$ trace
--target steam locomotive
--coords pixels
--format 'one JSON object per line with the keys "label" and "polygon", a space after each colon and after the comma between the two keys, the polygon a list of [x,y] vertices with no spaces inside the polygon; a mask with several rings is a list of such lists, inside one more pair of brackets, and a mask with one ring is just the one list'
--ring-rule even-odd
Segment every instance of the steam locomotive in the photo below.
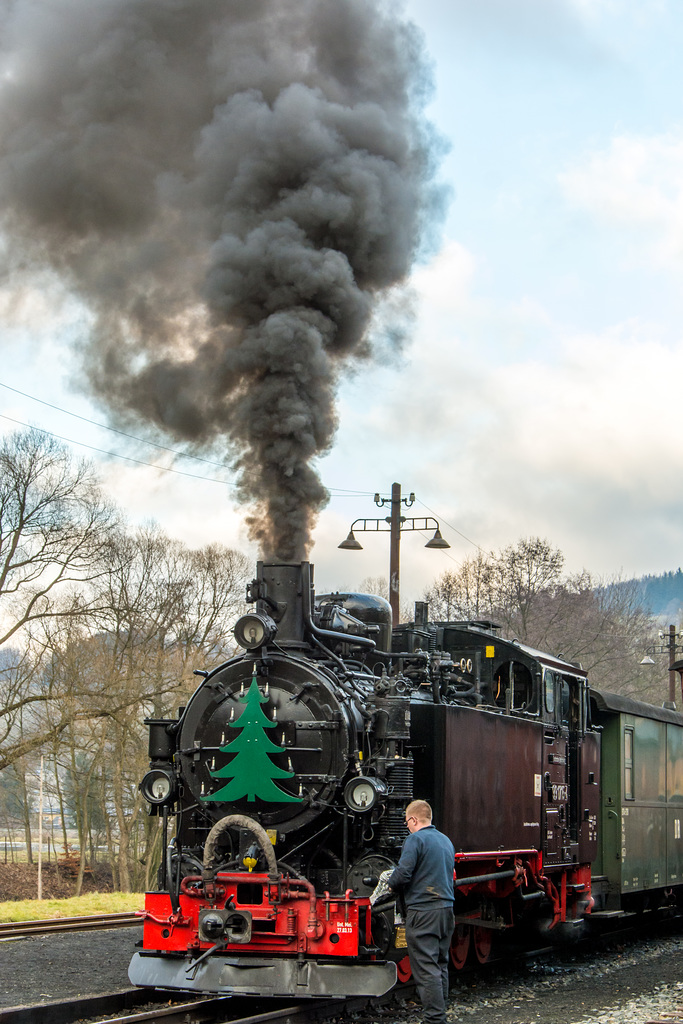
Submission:
{"label": "steam locomotive", "polygon": [[531,927],[565,938],[578,932],[587,920],[677,902],[683,879],[683,715],[610,694],[591,692],[581,667],[502,638],[489,621],[429,623],[424,605],[416,605],[416,622],[392,628],[390,605],[381,598],[358,594],[315,595],[311,564],[260,563],[246,599],[256,607],[236,623],[234,634],[243,652],[207,674],[177,719],[148,719],[150,767],[140,786],[153,814],[161,815],[165,853],[157,890],[146,894],[142,947],[132,958],[128,976],[134,985],[208,993],[310,997],[382,994],[411,975],[400,906],[372,897],[382,872],[396,865],[405,836],[404,807],[415,796],[431,802],[437,826],[451,837],[456,851],[454,878],[456,925],[451,946],[452,965],[462,967],[468,955],[487,961],[495,936]]}

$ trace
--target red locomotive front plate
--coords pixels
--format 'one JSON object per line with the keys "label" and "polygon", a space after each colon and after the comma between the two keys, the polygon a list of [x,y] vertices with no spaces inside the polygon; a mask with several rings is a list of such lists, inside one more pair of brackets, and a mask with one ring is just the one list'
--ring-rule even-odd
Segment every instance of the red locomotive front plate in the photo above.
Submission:
{"label": "red locomotive front plate", "polygon": [[236,941],[220,942],[220,949],[233,952],[253,952],[306,953],[320,956],[357,957],[360,945],[369,941],[367,908],[370,900],[355,898],[350,890],[343,897],[329,896],[318,897],[303,880],[285,878],[273,883],[266,874],[232,875],[219,873],[216,880],[215,899],[211,902],[203,897],[200,884],[191,896],[192,885],[186,883],[179,899],[179,912],[174,915],[169,894],[162,892],[148,892],[145,899],[143,946],[145,950],[177,952],[210,950],[216,943],[202,930],[202,917],[211,912],[219,914],[226,924],[228,936],[232,925]]}

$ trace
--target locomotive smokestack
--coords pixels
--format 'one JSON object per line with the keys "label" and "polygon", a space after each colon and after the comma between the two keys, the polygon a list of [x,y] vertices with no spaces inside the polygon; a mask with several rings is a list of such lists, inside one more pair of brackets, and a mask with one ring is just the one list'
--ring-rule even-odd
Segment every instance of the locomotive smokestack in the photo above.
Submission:
{"label": "locomotive smokestack", "polygon": [[306,562],[297,564],[267,563],[259,561],[257,567],[256,590],[258,594],[258,609],[264,612],[274,619],[278,627],[277,639],[280,644],[289,642],[302,643],[304,639],[304,621],[305,587],[312,588],[312,567]]}
{"label": "locomotive smokestack", "polygon": [[[295,561],[306,555],[315,516],[328,497],[312,463],[332,445],[336,425],[334,394],[342,369],[370,356],[378,330],[377,301],[406,279],[419,247],[425,222],[440,203],[432,179],[432,138],[422,116],[428,77],[417,31],[396,16],[397,0],[97,0],[0,0],[0,216],[10,244],[4,254],[5,268],[20,285],[30,270],[48,265],[89,310],[89,338],[83,347],[85,379],[117,421],[145,423],[193,445],[224,445],[238,475],[238,496],[250,506],[248,525],[265,558]],[[397,320],[384,333],[397,343]]]}

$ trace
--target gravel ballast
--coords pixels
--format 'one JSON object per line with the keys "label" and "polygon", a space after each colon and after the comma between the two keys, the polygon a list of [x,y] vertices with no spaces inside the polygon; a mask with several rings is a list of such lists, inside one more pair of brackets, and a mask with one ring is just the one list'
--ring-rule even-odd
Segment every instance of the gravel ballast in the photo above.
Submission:
{"label": "gravel ballast", "polygon": [[142,927],[136,927],[55,934],[0,942],[0,1006],[5,1007],[46,1002],[81,996],[119,991],[130,987],[127,972],[136,942],[142,938]]}
{"label": "gravel ballast", "polygon": [[519,969],[508,968],[500,972],[493,971],[471,984],[456,982],[451,992],[449,1019],[454,1022],[474,1021],[478,1024],[605,1024],[642,1024],[667,1012],[680,1011],[683,1017],[682,939],[676,937],[636,943],[598,954],[558,954],[550,960]]}

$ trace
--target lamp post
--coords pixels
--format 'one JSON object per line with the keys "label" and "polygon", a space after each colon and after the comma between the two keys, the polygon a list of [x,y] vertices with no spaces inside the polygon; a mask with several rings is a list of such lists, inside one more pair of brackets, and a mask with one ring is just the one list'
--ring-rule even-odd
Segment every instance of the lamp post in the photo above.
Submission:
{"label": "lamp post", "polygon": [[401,485],[394,482],[390,498],[382,498],[378,492],[374,497],[374,502],[379,507],[389,507],[391,514],[381,519],[372,519],[360,518],[352,522],[348,537],[337,546],[345,550],[362,550],[362,545],[356,540],[354,532],[390,532],[390,542],[389,591],[392,619],[395,624],[399,622],[400,570],[400,540],[402,532],[411,531],[422,531],[435,528],[434,536],[425,544],[426,548],[439,549],[450,548],[450,544],[442,538],[438,521],[432,517],[407,518],[401,514],[401,505],[410,508],[415,500],[415,495],[412,491],[407,498],[401,496]]}
{"label": "lamp post", "polygon": [[682,631],[677,632],[675,625],[670,624],[667,633],[660,631],[659,636],[660,643],[651,645],[646,650],[646,656],[641,660],[641,665],[654,664],[651,654],[665,654],[668,650],[669,658],[669,702],[675,705],[676,685],[676,670],[681,674],[681,682],[683,687],[683,664],[676,663],[676,650],[683,650],[683,644],[676,643],[683,635]]}

